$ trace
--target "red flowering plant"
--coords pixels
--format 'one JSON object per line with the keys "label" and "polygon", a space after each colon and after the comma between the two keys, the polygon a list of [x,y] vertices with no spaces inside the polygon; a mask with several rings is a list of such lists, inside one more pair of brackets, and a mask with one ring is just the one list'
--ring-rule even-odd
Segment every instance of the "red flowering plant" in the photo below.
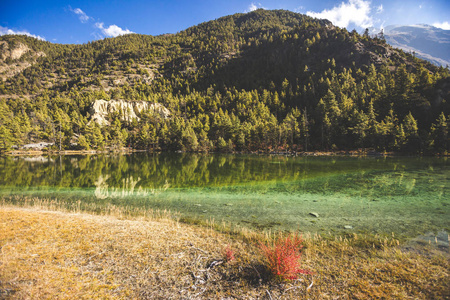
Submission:
{"label": "red flowering plant", "polygon": [[275,240],[273,245],[268,245],[261,243],[260,247],[268,263],[268,268],[274,276],[282,280],[290,280],[297,279],[299,274],[311,274],[310,271],[300,268],[301,251],[303,247],[301,237],[295,235],[295,236],[280,237]]}

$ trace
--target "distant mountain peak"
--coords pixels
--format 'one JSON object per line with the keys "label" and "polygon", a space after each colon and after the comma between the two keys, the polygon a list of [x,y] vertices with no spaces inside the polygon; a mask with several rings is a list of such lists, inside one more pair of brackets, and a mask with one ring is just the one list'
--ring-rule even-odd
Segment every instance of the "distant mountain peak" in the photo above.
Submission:
{"label": "distant mountain peak", "polygon": [[388,43],[393,46],[401,49],[407,52],[415,53],[419,57],[427,60],[437,65],[445,66],[450,65],[450,30],[446,30],[427,24],[417,24],[413,25],[390,25],[385,27],[384,31],[384,35]]}

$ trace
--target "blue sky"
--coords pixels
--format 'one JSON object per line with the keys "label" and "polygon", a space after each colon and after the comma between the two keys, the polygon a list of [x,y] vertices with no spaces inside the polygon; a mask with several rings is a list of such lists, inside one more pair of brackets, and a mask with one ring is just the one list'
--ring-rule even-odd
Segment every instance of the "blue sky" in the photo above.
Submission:
{"label": "blue sky", "polygon": [[112,37],[132,32],[143,34],[157,35],[165,33],[175,33],[197,24],[231,14],[248,12],[257,8],[272,9],[285,9],[321,18],[327,18],[336,25],[350,30],[355,29],[361,32],[367,27],[381,28],[388,25],[428,24],[450,30],[450,0],[442,0],[405,1],[399,0],[345,0],[341,1],[323,0],[266,0],[255,1],[235,0],[195,0],[191,1],[167,0],[92,1],[85,0],[77,1],[56,0],[52,1],[0,0],[0,34],[26,34],[57,43],[83,43],[107,37]]}

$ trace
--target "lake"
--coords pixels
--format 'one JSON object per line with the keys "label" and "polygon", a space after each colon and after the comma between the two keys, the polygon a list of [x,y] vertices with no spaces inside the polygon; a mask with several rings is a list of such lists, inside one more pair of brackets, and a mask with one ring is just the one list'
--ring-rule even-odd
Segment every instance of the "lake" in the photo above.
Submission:
{"label": "lake", "polygon": [[22,198],[38,197],[66,203],[76,203],[86,210],[93,207],[95,212],[108,205],[125,206],[131,208],[169,210],[179,213],[180,218],[192,220],[207,220],[260,230],[337,233],[352,232],[390,234],[411,237],[429,232],[450,231],[450,160],[443,158],[379,157],[303,157],[281,156],[168,153],[155,154],[147,153],[135,153],[127,155],[58,156],[42,157],[0,157],[0,196],[9,201],[20,202]]}

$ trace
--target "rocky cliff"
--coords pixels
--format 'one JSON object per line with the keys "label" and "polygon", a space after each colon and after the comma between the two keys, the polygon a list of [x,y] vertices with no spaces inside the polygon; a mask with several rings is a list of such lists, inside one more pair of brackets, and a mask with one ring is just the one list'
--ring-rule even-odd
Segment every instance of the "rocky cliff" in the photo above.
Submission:
{"label": "rocky cliff", "polygon": [[101,99],[95,101],[91,107],[90,112],[91,120],[97,122],[100,126],[110,125],[109,121],[107,120],[108,114],[119,112],[120,114],[121,121],[131,122],[133,119],[140,120],[138,114],[145,112],[153,112],[159,114],[163,118],[168,118],[170,115],[170,111],[159,103],[154,103],[146,102],[142,101],[130,102],[123,100],[112,100],[108,101]]}
{"label": "rocky cliff", "polygon": [[29,47],[21,43],[17,43],[16,47],[11,48],[7,42],[1,40],[0,45],[0,60],[3,61],[7,59],[8,58],[13,60],[18,59],[24,54],[31,50],[30,49]]}
{"label": "rocky cliff", "polygon": [[[12,77],[21,72],[35,63],[37,58],[41,56],[45,56],[45,53],[41,52],[35,52],[31,50],[28,46],[20,42],[12,45],[5,41],[0,41],[0,79],[3,81],[8,78]],[[22,59],[25,54],[29,54],[27,59]]]}

